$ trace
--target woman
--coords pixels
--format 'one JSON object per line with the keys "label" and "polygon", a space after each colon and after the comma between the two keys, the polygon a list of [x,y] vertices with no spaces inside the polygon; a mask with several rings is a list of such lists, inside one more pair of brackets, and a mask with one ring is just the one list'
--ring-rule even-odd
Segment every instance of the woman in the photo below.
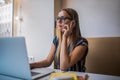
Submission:
{"label": "woman", "polygon": [[46,67],[50,66],[54,60],[54,67],[55,69],[59,69],[65,71],[85,71],[85,60],[88,50],[88,43],[86,39],[82,37],[81,38],[81,34],[79,26],[79,22],[78,15],[76,11],[70,8],[65,8],[60,11],[56,20],[56,28],[55,37],[53,41],[53,43],[51,47],[51,49],[47,58],[44,60],[37,62],[32,63],[30,64],[31,68]]}

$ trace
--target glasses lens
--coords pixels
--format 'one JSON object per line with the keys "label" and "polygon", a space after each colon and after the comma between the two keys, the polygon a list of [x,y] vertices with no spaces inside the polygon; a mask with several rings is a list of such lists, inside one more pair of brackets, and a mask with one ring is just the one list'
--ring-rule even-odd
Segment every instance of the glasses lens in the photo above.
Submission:
{"label": "glasses lens", "polygon": [[62,21],[64,22],[66,19],[73,20],[71,18],[62,16],[63,17],[57,17],[56,21],[57,20]]}

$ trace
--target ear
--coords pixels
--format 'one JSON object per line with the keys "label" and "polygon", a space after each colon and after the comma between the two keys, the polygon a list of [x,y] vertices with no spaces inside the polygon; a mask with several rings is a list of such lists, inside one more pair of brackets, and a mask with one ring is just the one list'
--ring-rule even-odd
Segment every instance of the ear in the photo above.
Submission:
{"label": "ear", "polygon": [[75,27],[76,23],[75,24],[75,20],[72,20],[72,26]]}

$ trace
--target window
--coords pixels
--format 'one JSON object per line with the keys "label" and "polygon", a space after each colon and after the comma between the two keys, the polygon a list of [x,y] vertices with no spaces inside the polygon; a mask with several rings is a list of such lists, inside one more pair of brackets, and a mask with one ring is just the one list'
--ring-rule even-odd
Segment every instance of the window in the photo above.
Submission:
{"label": "window", "polygon": [[13,26],[13,0],[0,0],[0,37],[11,37],[13,33],[12,34],[13,30],[12,32]]}

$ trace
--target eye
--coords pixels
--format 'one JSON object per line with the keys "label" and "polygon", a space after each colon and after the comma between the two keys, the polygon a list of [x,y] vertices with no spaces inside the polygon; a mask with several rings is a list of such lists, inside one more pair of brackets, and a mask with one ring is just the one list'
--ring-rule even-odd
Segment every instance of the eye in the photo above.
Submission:
{"label": "eye", "polygon": [[72,20],[72,18],[63,16],[59,17],[57,17],[56,20],[66,20],[67,19]]}

